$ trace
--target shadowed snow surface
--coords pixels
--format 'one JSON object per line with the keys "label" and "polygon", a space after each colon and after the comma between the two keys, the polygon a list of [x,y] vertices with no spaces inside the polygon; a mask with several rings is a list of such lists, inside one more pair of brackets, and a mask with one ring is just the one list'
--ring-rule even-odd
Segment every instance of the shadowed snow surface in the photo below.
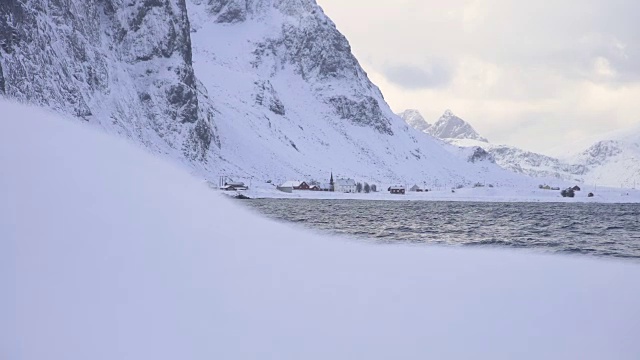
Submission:
{"label": "shadowed snow surface", "polygon": [[491,251],[402,246],[375,246],[316,235],[265,220],[216,195],[203,182],[120,139],[109,137],[83,124],[62,119],[40,111],[0,101],[0,273],[1,288],[9,290],[0,299],[0,358],[7,359],[355,359],[423,359],[427,358],[526,359],[637,359],[640,355],[637,337],[640,332],[640,266],[635,264]]}

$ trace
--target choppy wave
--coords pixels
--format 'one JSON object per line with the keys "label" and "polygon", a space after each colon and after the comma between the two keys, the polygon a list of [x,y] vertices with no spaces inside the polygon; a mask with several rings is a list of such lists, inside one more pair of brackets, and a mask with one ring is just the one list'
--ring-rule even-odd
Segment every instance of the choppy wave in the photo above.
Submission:
{"label": "choppy wave", "polygon": [[596,256],[640,259],[640,204],[578,204],[556,203],[487,203],[392,201],[324,200],[306,200],[262,199],[244,202],[267,216],[284,221],[300,223],[311,228],[370,239],[384,243],[393,243],[397,242],[442,244],[466,246],[493,246],[519,248],[530,248],[552,252],[579,254]]}

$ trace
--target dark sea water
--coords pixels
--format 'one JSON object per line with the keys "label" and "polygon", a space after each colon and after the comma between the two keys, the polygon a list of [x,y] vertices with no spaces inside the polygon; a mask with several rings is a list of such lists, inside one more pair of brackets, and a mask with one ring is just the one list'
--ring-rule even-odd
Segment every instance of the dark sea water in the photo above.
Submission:
{"label": "dark sea water", "polygon": [[515,248],[531,248],[549,252],[582,254],[595,256],[640,259],[640,204],[518,203],[492,203],[401,201],[317,200],[291,199],[258,199],[243,202],[266,216],[287,222],[299,223],[311,228],[338,234],[361,237],[373,241],[389,243],[417,243],[464,246],[495,246]]}

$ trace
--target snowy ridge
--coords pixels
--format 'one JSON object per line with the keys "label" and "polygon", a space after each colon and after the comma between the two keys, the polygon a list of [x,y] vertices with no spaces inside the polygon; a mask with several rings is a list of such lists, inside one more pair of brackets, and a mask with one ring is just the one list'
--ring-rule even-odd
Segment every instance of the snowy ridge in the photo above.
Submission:
{"label": "snowy ridge", "polygon": [[12,176],[0,176],[0,285],[4,291],[0,299],[0,351],[5,359],[38,360],[188,359],[192,360],[277,358],[282,359],[500,359],[517,357],[521,359],[636,359],[640,349],[634,335],[640,333],[638,302],[640,295],[640,266],[634,263],[561,256],[545,256],[507,250],[374,245],[322,236],[268,221],[216,194],[203,181],[123,140],[103,134],[80,122],[61,119],[46,112],[0,101],[0,112],[7,117],[0,121],[0,169]]}
{"label": "snowy ridge", "polygon": [[587,170],[586,166],[564,161],[545,155],[525,150],[515,147],[507,145],[499,145],[466,139],[446,139],[446,141],[452,144],[463,148],[476,147],[480,147],[486,150],[495,160],[498,165],[508,170],[529,176],[539,178],[545,178],[571,181],[584,182],[583,176]]}

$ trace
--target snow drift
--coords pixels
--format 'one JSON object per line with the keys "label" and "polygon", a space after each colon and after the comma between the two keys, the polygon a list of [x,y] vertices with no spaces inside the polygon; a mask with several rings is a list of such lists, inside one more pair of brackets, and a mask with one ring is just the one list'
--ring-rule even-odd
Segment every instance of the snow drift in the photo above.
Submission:
{"label": "snow drift", "polygon": [[640,332],[640,266],[635,263],[601,261],[490,250],[463,250],[429,247],[368,245],[314,234],[263,219],[220,197],[202,181],[124,141],[98,132],[82,123],[60,119],[46,112],[0,101],[0,277],[4,292],[0,300],[0,357],[4,359],[295,359],[556,358],[605,359],[637,359],[640,355],[637,336]]}

